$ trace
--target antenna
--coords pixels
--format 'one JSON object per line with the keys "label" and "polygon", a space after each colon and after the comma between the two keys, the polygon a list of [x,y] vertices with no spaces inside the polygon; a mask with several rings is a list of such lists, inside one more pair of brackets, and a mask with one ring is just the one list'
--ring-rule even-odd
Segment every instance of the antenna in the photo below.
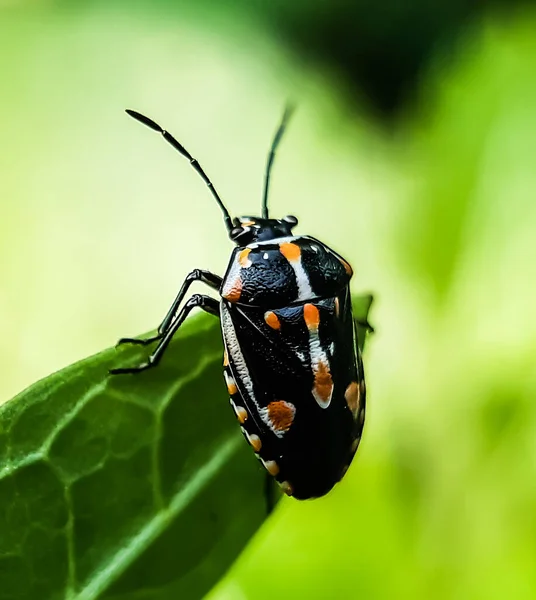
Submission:
{"label": "antenna", "polygon": [[276,150],[278,146],[289,120],[294,110],[294,106],[288,103],[287,103],[279,126],[273,139],[270,151],[268,157],[267,165],[265,175],[265,179],[264,192],[262,204],[262,218],[267,219],[269,218],[268,207],[268,194],[271,170],[275,156]]}
{"label": "antenna", "polygon": [[230,215],[210,180],[198,162],[174,137],[155,122],[149,118],[133,110],[126,109],[127,114],[153,130],[161,134],[167,142],[171,144],[176,150],[189,160],[191,165],[201,177],[209,188],[221,209],[224,215],[224,220],[227,230],[230,231],[233,227]]}

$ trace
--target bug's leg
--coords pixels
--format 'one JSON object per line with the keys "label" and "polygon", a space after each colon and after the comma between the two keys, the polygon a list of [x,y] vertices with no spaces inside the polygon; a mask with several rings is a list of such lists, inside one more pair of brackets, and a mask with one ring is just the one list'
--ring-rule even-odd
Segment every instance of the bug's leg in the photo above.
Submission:
{"label": "bug's leg", "polygon": [[109,374],[119,374],[136,373],[156,366],[159,362],[162,356],[174,335],[180,327],[192,309],[198,307],[212,315],[219,316],[219,302],[212,297],[196,294],[188,300],[162,336],[160,343],[155,350],[149,357],[147,362],[141,364],[135,367],[128,367],[111,369]]}
{"label": "bug's leg", "polygon": [[[172,305],[158,329],[158,332],[161,337],[167,332],[175,316],[179,306],[191,284],[195,281],[200,281],[217,291],[221,286],[222,278],[208,271],[197,269],[195,269],[187,275]],[[219,304],[216,302],[216,314],[219,315]]]}
{"label": "bug's leg", "polygon": [[154,336],[145,339],[129,338],[122,338],[117,342],[116,347],[126,343],[140,345],[147,345],[163,338],[170,326],[176,314],[178,308],[190,286],[195,281],[200,281],[216,290],[220,288],[222,282],[222,278],[208,271],[199,269],[195,269],[187,275],[173,303],[161,324],[158,328],[158,333]]}

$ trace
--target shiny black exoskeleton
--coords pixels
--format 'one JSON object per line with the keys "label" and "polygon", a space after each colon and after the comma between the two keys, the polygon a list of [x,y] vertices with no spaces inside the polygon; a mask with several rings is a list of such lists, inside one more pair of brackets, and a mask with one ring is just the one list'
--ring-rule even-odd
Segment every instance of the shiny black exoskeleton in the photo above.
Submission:
{"label": "shiny black exoskeleton", "polygon": [[[272,145],[266,173],[262,217],[244,217],[232,219],[213,186],[199,164],[177,140],[153,121],[135,111],[126,111],[133,117],[162,134],[164,138],[188,159],[207,184],[223,212],[230,238],[236,245],[223,278],[206,271],[194,270],[187,277],[155,337],[147,339],[121,339],[120,343],[146,344],[159,341],[157,348],[145,363],[136,367],[116,368],[111,373],[135,373],[156,365],[175,333],[193,308],[198,307],[221,318],[224,347],[224,375],[231,403],[245,436],[258,458],[287,494],[301,500],[324,495],[343,477],[359,445],[365,418],[365,380],[349,288],[352,269],[344,259],[320,241],[308,236],[295,236],[292,232],[298,221],[291,215],[279,220],[269,218],[267,203],[269,179],[276,148],[290,114],[287,108]],[[220,302],[206,295],[194,295],[180,308],[191,282],[200,280],[219,292]],[[365,317],[362,324],[370,329]]]}

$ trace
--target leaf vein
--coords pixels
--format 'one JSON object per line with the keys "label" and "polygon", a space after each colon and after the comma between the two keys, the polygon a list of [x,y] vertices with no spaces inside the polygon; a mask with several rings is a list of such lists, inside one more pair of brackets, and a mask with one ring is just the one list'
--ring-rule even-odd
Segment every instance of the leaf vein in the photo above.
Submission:
{"label": "leaf vein", "polygon": [[119,576],[138,554],[139,550],[147,547],[148,542],[156,539],[158,535],[165,531],[167,524],[195,498],[196,494],[202,490],[212,477],[231,456],[240,448],[242,441],[238,436],[230,435],[226,442],[221,446],[217,454],[203,466],[195,474],[176,495],[167,509],[162,510],[142,528],[138,534],[130,539],[129,543],[118,551],[97,574],[90,583],[83,588],[73,600],[94,600]]}

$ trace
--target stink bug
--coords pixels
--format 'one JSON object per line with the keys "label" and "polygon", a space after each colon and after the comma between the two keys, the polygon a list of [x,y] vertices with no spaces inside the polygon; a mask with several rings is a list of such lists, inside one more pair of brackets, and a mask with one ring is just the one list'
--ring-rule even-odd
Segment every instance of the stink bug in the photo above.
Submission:
{"label": "stink bug", "polygon": [[[208,186],[223,213],[229,237],[236,245],[223,278],[204,270],[195,269],[186,278],[176,298],[154,337],[147,339],[122,338],[119,343],[145,344],[160,342],[146,363],[133,367],[112,369],[111,373],[136,373],[157,365],[173,336],[193,308],[198,307],[220,318],[224,344],[224,375],[231,403],[247,440],[270,475],[276,478],[284,492],[298,499],[306,499],[324,495],[342,478],[359,445],[365,418],[365,383],[361,354],[357,342],[357,327],[353,318],[349,284],[353,269],[343,258],[317,239],[291,234],[298,221],[292,216],[276,219],[269,218],[267,202],[270,174],[277,147],[290,115],[288,107],[273,140],[267,164],[261,217],[248,216],[232,219],[215,189],[199,164],[175,138],[152,120],[134,111],[126,110],[129,115],[160,134],[189,161]],[[220,301],[206,295],[194,294],[179,308],[193,281],[201,281],[220,293]]]}

